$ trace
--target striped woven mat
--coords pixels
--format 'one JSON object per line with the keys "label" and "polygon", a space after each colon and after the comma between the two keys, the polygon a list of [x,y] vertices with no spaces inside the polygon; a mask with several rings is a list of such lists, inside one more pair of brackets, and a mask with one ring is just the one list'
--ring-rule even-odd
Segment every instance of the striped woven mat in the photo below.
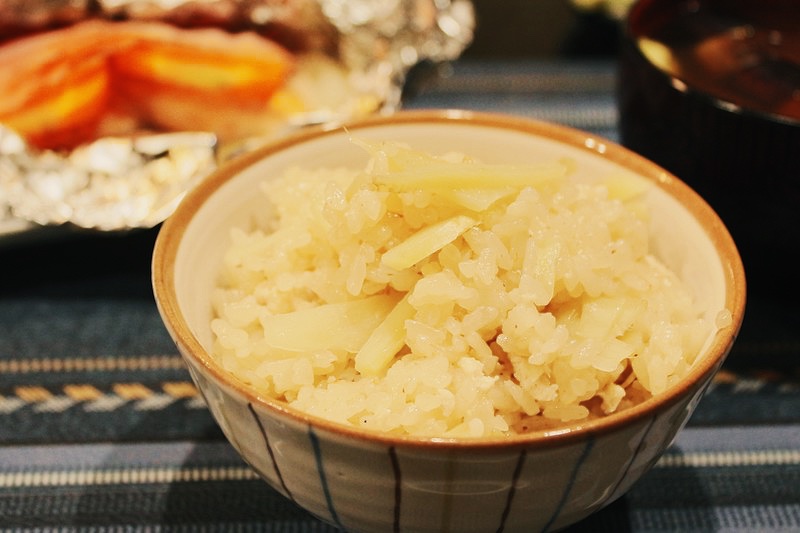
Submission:
{"label": "striped woven mat", "polygon": [[[0,532],[91,531],[280,531],[309,532],[334,530],[282,498],[259,479],[235,454],[206,410],[158,316],[150,288],[149,261],[157,229],[119,235],[71,234],[47,241],[0,246],[0,424]],[[661,461],[622,499],[571,529],[575,531],[800,531],[800,317],[790,297],[774,294],[752,296],[739,341],[688,425]],[[616,122],[613,64],[595,63],[456,64],[452,73],[433,86],[423,86],[406,107],[457,107],[518,114],[563,123],[615,140]]]}

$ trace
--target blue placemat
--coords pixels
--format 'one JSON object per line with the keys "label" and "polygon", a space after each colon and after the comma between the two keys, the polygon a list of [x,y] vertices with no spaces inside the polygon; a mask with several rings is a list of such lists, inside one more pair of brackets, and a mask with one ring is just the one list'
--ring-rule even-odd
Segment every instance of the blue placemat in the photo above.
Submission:
{"label": "blue placemat", "polygon": [[[150,257],[158,228],[121,234],[72,233],[49,240],[0,247],[0,436],[0,532],[125,532],[200,531],[326,532],[335,530],[281,497],[244,465],[224,438],[201,401],[157,313],[150,286]],[[752,294],[745,322],[733,352],[687,426],[662,460],[624,497],[569,531],[653,532],[678,531],[800,531],[800,316],[790,291]],[[577,63],[459,63],[434,85],[421,84],[405,104],[409,108],[444,107],[506,112],[561,123],[615,140],[614,64],[602,61]]]}

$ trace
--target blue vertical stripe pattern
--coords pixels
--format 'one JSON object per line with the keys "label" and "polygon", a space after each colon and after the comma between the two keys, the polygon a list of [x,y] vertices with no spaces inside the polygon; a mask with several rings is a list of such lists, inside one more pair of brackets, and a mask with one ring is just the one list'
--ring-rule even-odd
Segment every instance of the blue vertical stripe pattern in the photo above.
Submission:
{"label": "blue vertical stripe pattern", "polygon": [[396,452],[396,448],[393,446],[388,450],[394,476],[394,501],[393,524],[393,533],[399,533],[400,529],[402,506],[402,473],[400,467],[399,460]]}
{"label": "blue vertical stripe pattern", "polygon": [[657,417],[655,415],[650,418],[639,442],[634,452],[627,463],[615,485],[609,494],[609,498],[613,498],[622,483],[626,478],[631,467],[635,462],[642,450]]}
{"label": "blue vertical stripe pattern", "polygon": [[442,495],[443,500],[440,530],[440,533],[448,533],[452,530],[451,526],[453,513],[453,503],[454,495],[453,491],[454,485],[453,486],[457,464],[451,451],[445,461],[444,481],[446,489]]}
{"label": "blue vertical stripe pattern", "polygon": [[551,517],[542,529],[543,533],[548,532],[561,513],[566,502],[572,490],[572,488],[582,465],[588,457],[594,445],[594,437],[590,436],[587,440],[582,452],[573,468],[567,484],[565,488],[560,501]]}
{"label": "blue vertical stripe pattern", "polygon": [[293,495],[287,486],[278,463],[275,456],[267,433],[260,418],[251,403],[248,403],[248,409],[253,417],[263,438],[265,445],[267,451],[274,469],[284,492],[288,498],[294,502],[295,500]]}
{"label": "blue vertical stripe pattern", "polygon": [[497,533],[501,533],[504,531],[514,498],[519,478],[527,456],[527,451],[523,449],[520,453],[514,470],[512,476],[512,480],[507,499],[506,504],[501,517],[501,522],[497,530]]}
{"label": "blue vertical stripe pattern", "polygon": [[312,446],[321,488],[324,495],[330,516],[331,521],[339,528],[344,529],[336,510],[327,480],[322,453],[318,436],[312,427],[308,425],[308,435]]}

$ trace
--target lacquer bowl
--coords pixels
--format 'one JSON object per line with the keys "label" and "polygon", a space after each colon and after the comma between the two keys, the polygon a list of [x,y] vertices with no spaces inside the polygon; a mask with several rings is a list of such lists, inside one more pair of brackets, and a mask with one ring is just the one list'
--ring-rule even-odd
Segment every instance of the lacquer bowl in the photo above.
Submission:
{"label": "lacquer bowl", "polygon": [[761,3],[741,0],[639,0],[633,5],[625,21],[619,60],[617,95],[621,144],[662,166],[688,184],[712,205],[732,234],[743,258],[752,295],[767,296],[776,293],[796,295],[794,263],[786,259],[800,240],[800,89],[800,10],[794,0],[765,0]]}

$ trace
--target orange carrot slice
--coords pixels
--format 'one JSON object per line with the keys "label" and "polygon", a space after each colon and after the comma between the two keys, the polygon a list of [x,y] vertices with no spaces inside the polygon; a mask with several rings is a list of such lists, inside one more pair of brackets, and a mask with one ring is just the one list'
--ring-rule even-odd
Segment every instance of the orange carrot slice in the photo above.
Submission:
{"label": "orange carrot slice", "polygon": [[[174,92],[176,96],[198,98],[221,105],[262,106],[277,88],[283,84],[293,67],[293,55],[272,41],[252,33],[232,34],[216,29],[178,29],[165,24],[153,23],[129,23],[120,29],[137,40],[137,44],[112,55],[110,61],[113,78],[123,92],[128,85],[136,87],[149,84],[153,90]],[[148,94],[131,94],[136,98],[147,98]]]}
{"label": "orange carrot slice", "polygon": [[91,138],[104,113],[110,85],[104,57],[113,49],[125,46],[127,42],[106,31],[104,23],[89,21],[74,26],[18,39],[0,47],[0,118],[0,122],[13,128],[35,146],[42,148],[69,148]]}

